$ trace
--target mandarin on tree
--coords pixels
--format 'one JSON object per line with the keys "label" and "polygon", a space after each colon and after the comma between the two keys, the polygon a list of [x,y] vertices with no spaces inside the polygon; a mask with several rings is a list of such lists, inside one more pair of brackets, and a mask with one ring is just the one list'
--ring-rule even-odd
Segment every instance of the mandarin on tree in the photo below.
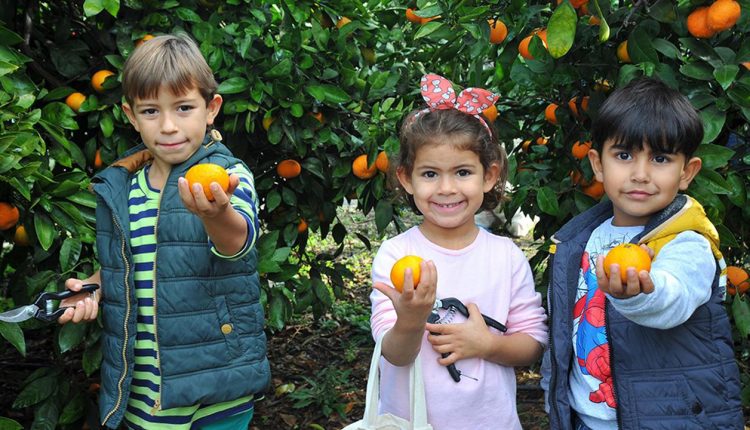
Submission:
{"label": "mandarin on tree", "polygon": [[507,36],[508,32],[507,27],[501,20],[489,19],[488,23],[490,27],[490,43],[494,44],[498,44],[503,42]]}
{"label": "mandarin on tree", "polygon": [[422,18],[415,14],[415,10],[412,8],[407,8],[405,14],[407,20],[415,24],[421,24],[421,20]]}
{"label": "mandarin on tree", "polygon": [[96,91],[103,94],[106,90],[103,86],[103,84],[107,78],[114,75],[114,72],[107,70],[99,70],[92,76],[91,81],[91,85]]}
{"label": "mandarin on tree", "polygon": [[689,14],[686,21],[688,32],[693,36],[697,38],[711,38],[716,32],[710,28],[708,24],[708,9],[707,5],[702,7],[698,7]]}
{"label": "mandarin on tree", "polygon": [[355,158],[352,163],[352,172],[355,177],[366,180],[372,178],[377,174],[378,170],[375,165],[369,166],[368,163],[367,155],[363,154]]}
{"label": "mandarin on tree", "polygon": [[304,218],[300,218],[297,228],[298,233],[304,233],[308,228],[308,224]]}
{"label": "mandarin on tree", "polygon": [[16,245],[23,246],[30,246],[30,240],[25,228],[22,224],[16,225],[13,241]]}
{"label": "mandarin on tree", "polygon": [[82,104],[86,99],[85,95],[79,92],[74,92],[66,97],[65,102],[73,111],[78,112]]}
{"label": "mandarin on tree", "polygon": [[403,292],[405,272],[406,268],[410,268],[412,272],[413,285],[415,288],[419,284],[421,272],[420,263],[424,261],[421,257],[413,255],[408,255],[396,261],[392,267],[390,274],[390,280],[397,291]]}
{"label": "mandarin on tree", "polygon": [[291,159],[287,159],[282,161],[278,164],[276,168],[277,174],[281,177],[286,179],[290,179],[299,176],[301,173],[301,166],[299,162],[295,160]]}
{"label": "mandarin on tree", "polygon": [[311,112],[310,115],[317,120],[320,124],[324,124],[325,122],[325,118],[324,114],[320,111],[316,112]]}
{"label": "mandarin on tree", "polygon": [[339,29],[343,28],[345,26],[350,23],[351,23],[351,19],[345,16],[344,16],[340,18],[336,24],[336,27]]}
{"label": "mandarin on tree", "polygon": [[709,28],[715,32],[718,32],[726,30],[734,26],[740,17],[741,13],[741,7],[739,3],[734,0],[718,0],[713,2],[708,9],[707,16],[707,24]]}
{"label": "mandarin on tree", "polygon": [[264,130],[268,131],[275,119],[273,116],[265,116],[262,120],[262,126],[264,129]]}
{"label": "mandarin on tree", "polygon": [[743,294],[747,292],[750,288],[750,281],[748,273],[742,268],[735,266],[727,266],[727,291],[730,295]]}
{"label": "mandarin on tree", "polygon": [[582,141],[576,141],[573,145],[571,149],[572,154],[575,159],[580,160],[588,156],[588,153],[592,146],[592,143],[589,141],[580,142]]}
{"label": "mandarin on tree", "polygon": [[620,276],[623,284],[627,283],[627,269],[631,267],[635,268],[637,274],[643,270],[650,271],[651,265],[651,258],[648,252],[636,244],[630,243],[622,243],[609,251],[604,260],[604,270],[608,277],[610,276],[610,266],[613,264],[618,264],[620,269]]}
{"label": "mandarin on tree", "polygon": [[20,216],[18,208],[14,206],[7,202],[0,202],[0,230],[7,230],[15,226],[18,222]]}
{"label": "mandarin on tree", "polygon": [[554,103],[550,103],[545,109],[544,115],[546,120],[551,124],[555,125],[557,124],[556,111],[557,107],[558,109],[558,105]]}
{"label": "mandarin on tree", "polygon": [[191,192],[193,192],[193,185],[197,183],[201,185],[204,193],[209,201],[214,201],[215,199],[209,185],[215,182],[226,192],[229,187],[229,175],[223,167],[212,163],[203,163],[192,166],[185,174],[185,178],[188,182]]}
{"label": "mandarin on tree", "polygon": [[481,112],[490,123],[493,123],[497,119],[498,113],[497,107],[495,105],[491,105],[491,106]]}
{"label": "mandarin on tree", "polygon": [[95,169],[100,169],[103,165],[103,161],[101,157],[101,149],[97,149],[95,153],[94,161],[93,165]]}
{"label": "mandarin on tree", "polygon": [[381,172],[386,173],[388,172],[389,165],[389,161],[387,153],[385,151],[381,151],[378,155],[376,159],[375,164],[376,168]]}
{"label": "mandarin on tree", "polygon": [[135,46],[138,47],[142,45],[145,42],[154,38],[155,36],[151,34],[147,34],[145,35],[137,41],[136,40]]}
{"label": "mandarin on tree", "polygon": [[[578,109],[578,96],[574,96],[569,102],[568,105],[575,117],[579,118],[580,116]],[[589,96],[584,96],[581,100],[580,104],[582,112],[587,112],[589,104]]]}
{"label": "mandarin on tree", "polygon": [[631,59],[629,55],[628,48],[627,49],[628,44],[627,40],[625,40],[618,45],[616,52],[617,57],[620,62],[627,63],[631,63]]}
{"label": "mandarin on tree", "polygon": [[603,183],[595,179],[593,182],[583,187],[582,192],[593,199],[598,200],[604,195],[605,191],[603,185]]}

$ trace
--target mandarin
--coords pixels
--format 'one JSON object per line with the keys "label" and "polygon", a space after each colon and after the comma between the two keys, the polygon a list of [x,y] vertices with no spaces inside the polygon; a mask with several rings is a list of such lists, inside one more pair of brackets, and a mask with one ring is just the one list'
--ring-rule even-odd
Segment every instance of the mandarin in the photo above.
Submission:
{"label": "mandarin", "polygon": [[192,193],[194,184],[200,184],[206,197],[210,201],[214,201],[215,199],[209,185],[215,182],[227,193],[229,186],[229,175],[223,167],[216,164],[208,163],[203,163],[192,166],[185,174],[185,178],[188,182],[191,191]]}
{"label": "mandarin", "polygon": [[618,45],[616,52],[617,57],[620,62],[626,63],[630,63],[632,62],[627,48],[628,44],[627,40],[625,40]]}
{"label": "mandarin", "polygon": [[632,267],[636,269],[637,274],[643,270],[650,271],[651,265],[651,259],[648,252],[636,244],[630,243],[622,243],[609,251],[604,260],[604,270],[608,277],[610,276],[610,268],[612,264],[618,264],[620,269],[620,277],[623,284],[627,283],[627,269]]}
{"label": "mandarin", "polygon": [[743,294],[750,289],[750,281],[748,273],[742,268],[735,266],[727,266],[727,291],[730,295]]}
{"label": "mandarin", "polygon": [[264,130],[268,131],[275,120],[276,119],[272,116],[265,116],[262,120],[262,126]]}
{"label": "mandarin", "polygon": [[413,255],[408,255],[396,261],[393,266],[390,273],[390,278],[393,285],[398,292],[403,292],[405,272],[406,268],[410,268],[412,272],[413,285],[415,288],[419,284],[421,271],[420,267],[420,263],[424,261],[421,257]]}
{"label": "mandarin", "polygon": [[[578,109],[578,96],[575,96],[569,101],[568,105],[574,116],[578,118],[580,117]],[[582,113],[583,112],[587,112],[589,105],[589,100],[590,100],[589,96],[583,96],[580,103]]]}
{"label": "mandarin", "polygon": [[14,233],[13,242],[17,245],[26,247],[30,245],[30,240],[27,232],[23,224],[17,225]]}
{"label": "mandarin", "polygon": [[352,163],[352,171],[354,176],[361,179],[369,179],[375,176],[379,170],[374,163],[371,167],[368,163],[367,155],[363,154],[355,158]]}
{"label": "mandarin", "polygon": [[603,183],[595,179],[593,182],[583,187],[582,192],[593,199],[598,200],[604,195],[605,191],[603,185]]}
{"label": "mandarin", "polygon": [[103,165],[103,161],[101,155],[101,149],[97,149],[95,153],[95,155],[93,165],[95,169],[100,169]]}
{"label": "mandarin", "polygon": [[582,141],[576,141],[573,145],[571,149],[572,154],[575,159],[580,160],[588,156],[588,153],[592,146],[592,143],[589,141],[580,142]]}
{"label": "mandarin", "polygon": [[351,24],[351,19],[345,16],[341,17],[336,24],[336,26],[339,30],[340,29],[349,24],[350,22]]}
{"label": "mandarin", "polygon": [[556,111],[557,107],[558,109],[558,105],[554,103],[550,103],[545,109],[544,115],[546,120],[551,124],[555,125],[557,124]]}
{"label": "mandarin", "polygon": [[66,97],[65,102],[73,111],[78,112],[82,104],[86,99],[85,95],[79,92],[74,92]]}
{"label": "mandarin", "polygon": [[308,224],[304,218],[300,218],[297,228],[298,233],[304,233],[308,228]]}
{"label": "mandarin", "polygon": [[15,226],[18,222],[20,216],[18,208],[14,206],[7,202],[0,202],[0,230],[7,230]]}
{"label": "mandarin", "polygon": [[407,8],[405,14],[407,20],[415,24],[421,24],[421,20],[422,18],[415,14],[415,10],[412,8]]}
{"label": "mandarin", "polygon": [[497,107],[495,105],[491,105],[491,106],[485,109],[481,112],[490,123],[493,123],[497,119],[498,113]]}
{"label": "mandarin", "polygon": [[739,20],[741,13],[741,7],[739,3],[733,0],[716,0],[709,8],[707,14],[707,24],[709,28],[715,32],[718,32],[726,30],[732,27]]}
{"label": "mandarin", "polygon": [[106,90],[103,86],[103,84],[107,78],[114,75],[114,72],[107,70],[99,70],[92,76],[91,81],[91,85],[96,91],[103,94]]}
{"label": "mandarin", "polygon": [[384,173],[388,172],[389,165],[389,161],[387,153],[385,151],[381,151],[378,155],[375,162],[375,165],[378,170]]}
{"label": "mandarin", "polygon": [[295,160],[291,159],[287,159],[282,161],[278,164],[276,168],[277,174],[281,177],[286,179],[290,179],[299,176],[301,173],[301,166],[299,162]]}
{"label": "mandarin", "polygon": [[499,20],[489,19],[488,23],[490,27],[490,37],[489,39],[491,44],[499,44],[503,42],[507,37],[508,31],[507,27],[503,21]]}
{"label": "mandarin", "polygon": [[688,32],[693,36],[697,38],[711,38],[716,33],[708,25],[708,7],[704,6],[695,9],[689,14],[686,21]]}

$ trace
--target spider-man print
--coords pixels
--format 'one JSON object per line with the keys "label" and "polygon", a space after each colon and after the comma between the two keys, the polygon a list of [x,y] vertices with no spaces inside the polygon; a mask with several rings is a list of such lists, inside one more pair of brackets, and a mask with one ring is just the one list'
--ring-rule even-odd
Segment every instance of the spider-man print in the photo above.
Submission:
{"label": "spider-man print", "polygon": [[595,268],[591,263],[588,252],[584,252],[581,265],[581,271],[584,282],[579,288],[585,288],[586,293],[575,303],[573,314],[574,320],[579,318],[576,337],[577,361],[583,374],[591,376],[601,381],[597,390],[590,393],[589,400],[595,403],[605,402],[609,407],[616,408],[616,402],[614,397],[610,364],[609,346],[606,335],[605,318],[605,294],[598,289]]}

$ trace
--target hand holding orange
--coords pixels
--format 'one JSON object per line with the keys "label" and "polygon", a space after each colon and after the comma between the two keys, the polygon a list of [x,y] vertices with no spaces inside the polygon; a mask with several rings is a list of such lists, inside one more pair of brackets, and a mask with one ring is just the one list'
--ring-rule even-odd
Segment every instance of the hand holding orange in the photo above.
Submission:
{"label": "hand holding orange", "polygon": [[210,188],[211,183],[216,182],[226,193],[229,188],[229,176],[226,170],[222,167],[216,164],[208,163],[193,165],[186,173],[185,178],[188,182],[191,192],[193,192],[193,185],[197,183],[201,185],[204,193],[209,201],[214,201],[215,199]]}
{"label": "hand holding orange", "polygon": [[397,291],[403,292],[405,271],[407,268],[411,269],[412,273],[413,284],[415,288],[419,284],[421,271],[420,267],[420,263],[424,261],[421,257],[413,255],[408,255],[396,261],[391,270],[390,275],[391,282]]}
{"label": "hand holding orange", "polygon": [[651,265],[651,258],[648,252],[636,244],[630,243],[623,243],[610,250],[604,260],[604,270],[608,278],[611,264],[618,264],[620,268],[620,276],[623,284],[627,283],[627,269],[631,267],[635,268],[637,274],[643,270],[650,271]]}

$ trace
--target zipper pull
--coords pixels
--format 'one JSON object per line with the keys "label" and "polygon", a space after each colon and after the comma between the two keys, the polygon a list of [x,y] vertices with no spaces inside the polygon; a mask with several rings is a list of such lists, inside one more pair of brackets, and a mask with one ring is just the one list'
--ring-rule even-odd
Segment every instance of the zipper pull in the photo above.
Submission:
{"label": "zipper pull", "polygon": [[156,413],[156,412],[160,410],[160,400],[156,399],[155,403],[151,410],[151,414],[153,417]]}

